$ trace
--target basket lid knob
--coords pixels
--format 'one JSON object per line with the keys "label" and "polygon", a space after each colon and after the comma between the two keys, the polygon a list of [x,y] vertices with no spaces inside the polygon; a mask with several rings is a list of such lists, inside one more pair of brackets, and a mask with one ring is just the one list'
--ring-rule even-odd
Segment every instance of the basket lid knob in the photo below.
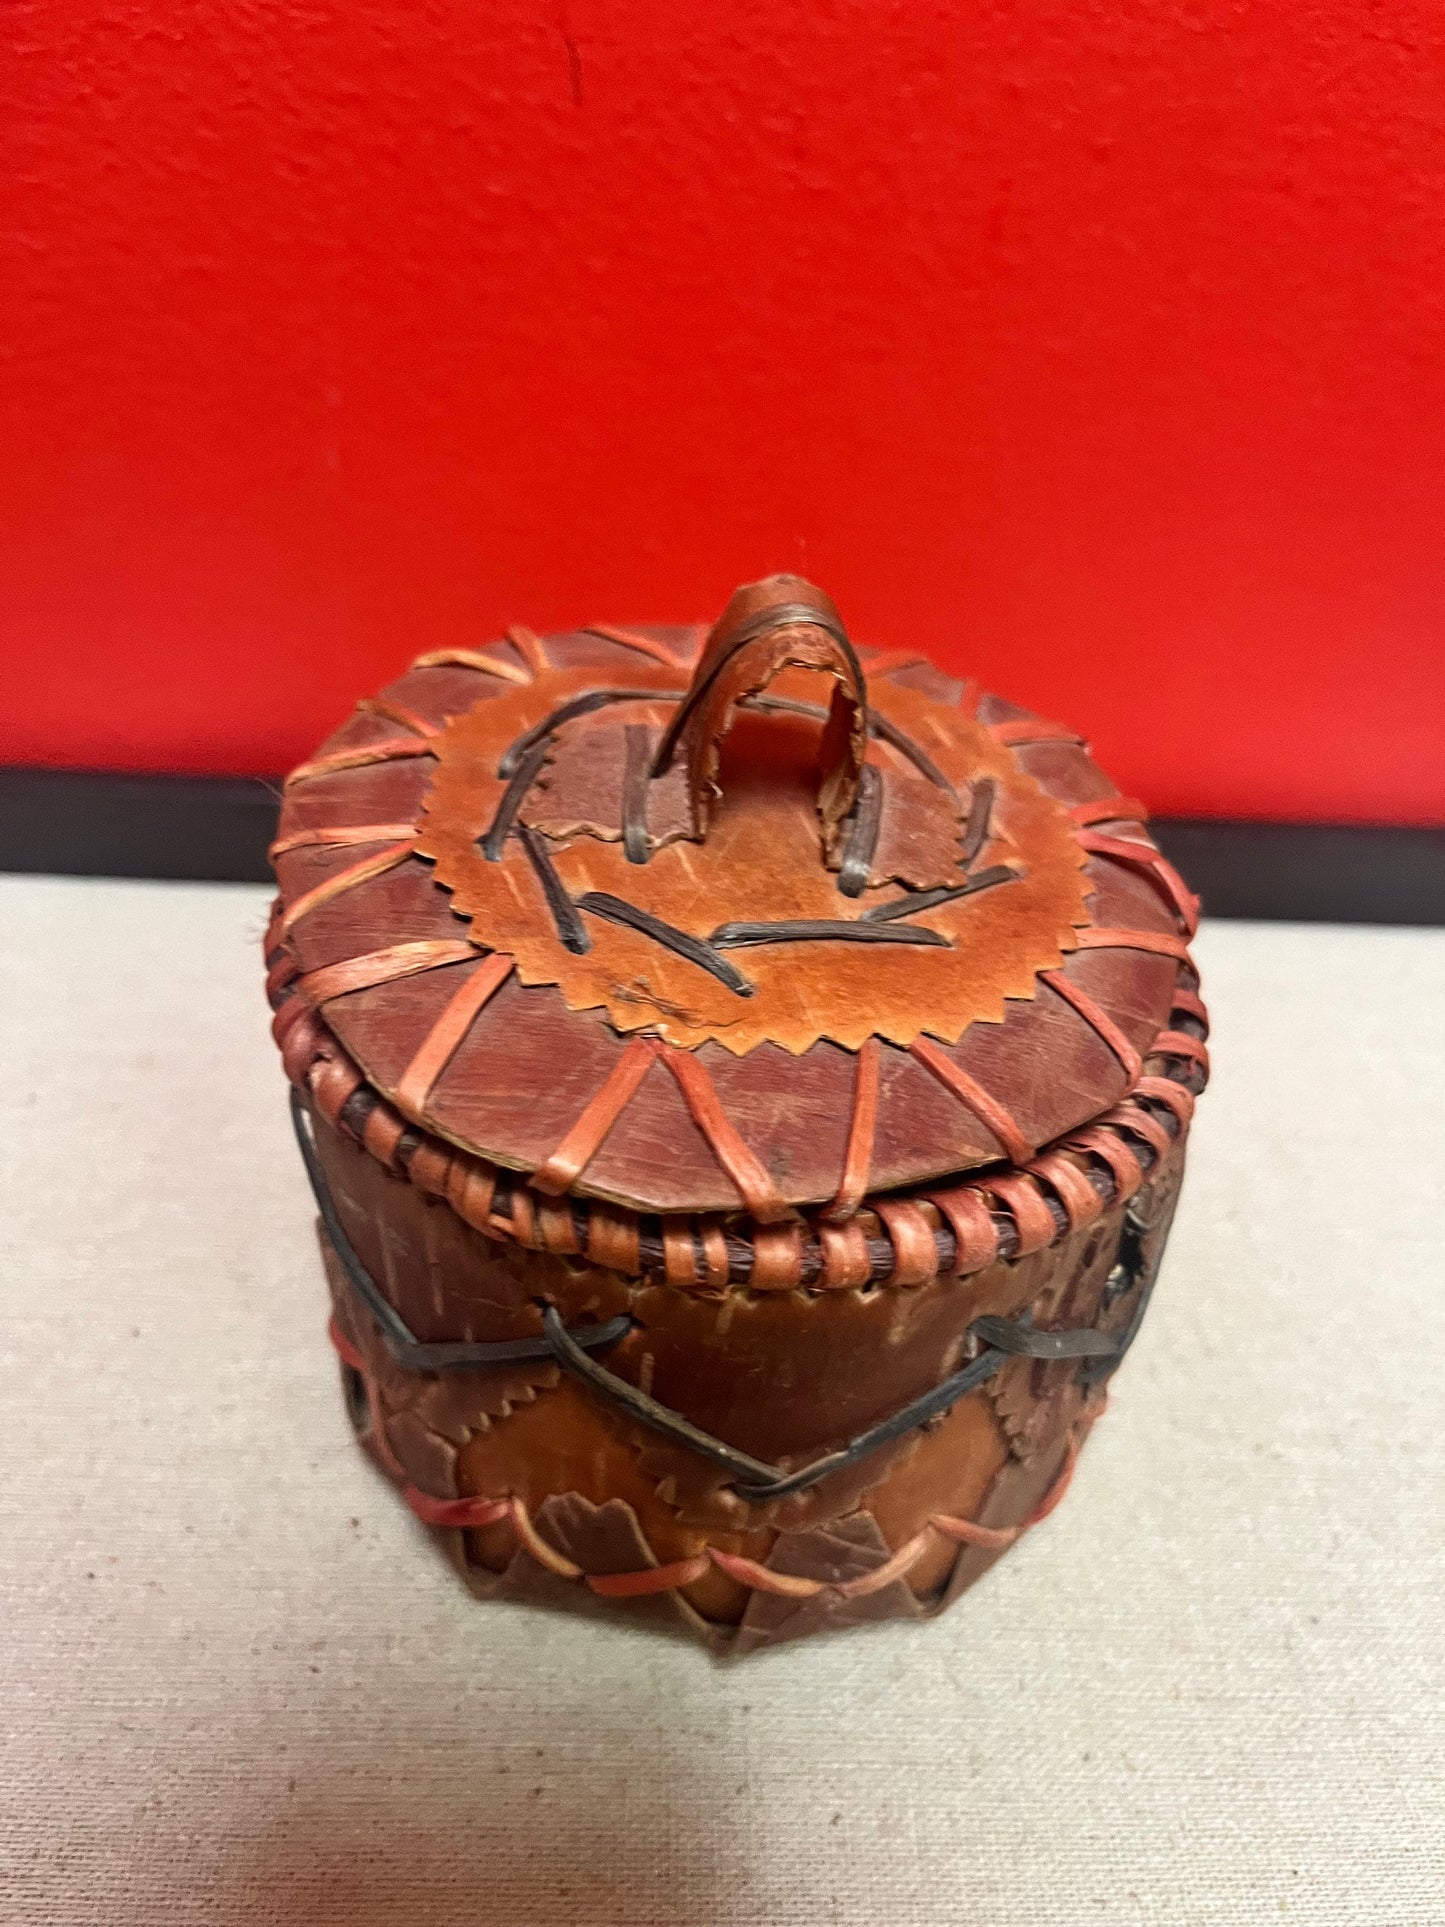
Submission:
{"label": "basket lid knob", "polygon": [[868,741],[867,696],[864,674],[835,605],[825,593],[798,576],[779,574],[737,589],[707,637],[688,691],[660,742],[651,774],[663,775],[681,750],[686,763],[691,811],[698,835],[705,837],[721,792],[717,780],[722,745],[739,702],[761,693],[787,668],[831,675],[834,684],[820,743],[818,806],[825,851],[830,857],[856,799]]}

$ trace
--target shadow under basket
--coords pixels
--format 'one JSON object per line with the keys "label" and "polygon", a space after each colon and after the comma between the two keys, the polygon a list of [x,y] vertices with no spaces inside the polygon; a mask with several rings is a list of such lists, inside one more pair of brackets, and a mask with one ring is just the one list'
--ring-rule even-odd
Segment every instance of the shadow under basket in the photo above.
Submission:
{"label": "shadow under basket", "polygon": [[616,1611],[735,1654],[821,1630],[939,1611],[1057,1504],[1149,1303],[1179,1189],[1193,1104],[1207,1077],[1206,1018],[1187,948],[1198,906],[1077,737],[896,651],[857,651],[826,597],[792,577],[740,590],[712,630],[595,628],[434,653],[365,705],[289,780],[274,860],[281,890],[267,939],[268,992],[318,1219],[346,1408],[359,1438],[479,1595]]}

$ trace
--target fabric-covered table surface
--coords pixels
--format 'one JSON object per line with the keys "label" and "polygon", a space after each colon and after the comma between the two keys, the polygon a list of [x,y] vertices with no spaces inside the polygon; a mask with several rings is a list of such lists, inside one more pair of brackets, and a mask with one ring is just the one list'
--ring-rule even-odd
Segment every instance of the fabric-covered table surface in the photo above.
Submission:
{"label": "fabric-covered table surface", "polygon": [[497,1927],[1075,1927],[1075,1923],[1445,1922],[1442,1292],[1445,1288],[1445,931],[1207,924],[1196,947],[1215,1021],[1215,1068],[1159,1293],[1065,1504],[944,1619],[781,1649],[732,1666],[617,1624],[475,1603],[352,1442],[327,1341],[312,1215],[267,1027],[258,950],[267,897],[261,888],[0,878],[4,1326],[0,1341],[0,1920],[29,1927],[497,1923]]}

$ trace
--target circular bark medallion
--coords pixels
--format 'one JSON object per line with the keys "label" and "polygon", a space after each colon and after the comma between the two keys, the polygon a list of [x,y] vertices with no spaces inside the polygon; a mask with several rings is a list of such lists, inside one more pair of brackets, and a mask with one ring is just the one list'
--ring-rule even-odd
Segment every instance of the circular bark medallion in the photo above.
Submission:
{"label": "circular bark medallion", "polygon": [[523,985],[554,985],[573,1010],[601,1009],[619,1032],[647,1029],[688,1050],[712,1039],[741,1056],[767,1040],[799,1055],[825,1037],[855,1051],[873,1034],[904,1047],[924,1033],[954,1044],[973,1022],[1001,1020],[1005,998],[1033,997],[1039,973],[1056,968],[1086,922],[1089,885],[1074,821],[982,724],[961,710],[880,676],[866,690],[866,731],[838,701],[842,672],[827,656],[770,645],[772,655],[731,691],[706,692],[720,718],[700,756],[666,759],[688,691],[689,669],[642,661],[620,680],[597,668],[540,669],[533,680],[454,717],[435,741],[436,771],[416,842],[481,946],[511,956]]}

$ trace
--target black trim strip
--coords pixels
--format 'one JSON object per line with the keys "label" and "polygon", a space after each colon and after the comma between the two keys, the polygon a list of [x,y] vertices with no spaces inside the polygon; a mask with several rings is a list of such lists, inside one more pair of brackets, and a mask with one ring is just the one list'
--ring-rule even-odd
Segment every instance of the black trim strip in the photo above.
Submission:
{"label": "black trim strip", "polygon": [[[30,768],[0,768],[0,872],[230,882],[271,882],[266,848],[276,833],[280,780]],[[1148,826],[1161,848],[1201,896],[1209,917],[1432,926],[1445,925],[1445,827],[1357,826],[1163,818]],[[676,699],[677,692],[646,691],[638,698]],[[756,706],[782,707],[782,700],[763,697]]]}

